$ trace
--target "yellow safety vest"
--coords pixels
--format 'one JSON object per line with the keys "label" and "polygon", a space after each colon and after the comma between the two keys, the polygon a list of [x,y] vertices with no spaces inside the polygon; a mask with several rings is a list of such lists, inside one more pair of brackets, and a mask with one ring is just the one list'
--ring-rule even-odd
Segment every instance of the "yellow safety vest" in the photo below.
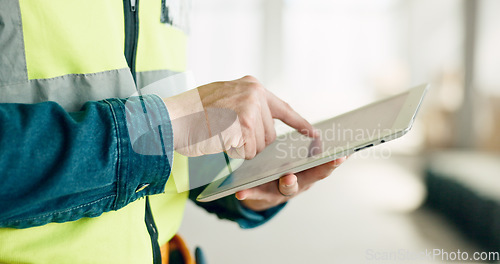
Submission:
{"label": "yellow safety vest", "polygon": [[[81,1],[59,0],[0,0],[0,20],[3,24],[0,36],[9,39],[0,39],[3,45],[0,63],[0,102],[33,103],[45,101],[56,101],[68,111],[78,110],[86,101],[117,97],[124,98],[131,95],[139,88],[178,72],[186,71],[186,36],[184,31],[160,22],[163,0],[146,0],[125,2],[121,0],[91,0]],[[38,227],[23,229],[0,228],[0,263],[120,263],[152,263],[152,244],[144,222],[145,199],[140,199],[117,211],[109,212],[95,218],[87,218],[65,223],[53,223]],[[165,193],[149,197],[159,236],[159,244],[166,243],[176,232],[181,222],[185,203],[188,193],[176,193],[174,177],[169,177]],[[172,174],[188,175],[187,158],[175,153]]]}

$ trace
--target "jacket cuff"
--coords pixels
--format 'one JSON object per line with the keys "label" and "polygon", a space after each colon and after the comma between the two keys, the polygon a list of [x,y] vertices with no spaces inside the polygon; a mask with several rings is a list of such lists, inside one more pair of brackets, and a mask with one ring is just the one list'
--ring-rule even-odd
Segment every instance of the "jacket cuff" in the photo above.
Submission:
{"label": "jacket cuff", "polygon": [[240,201],[235,198],[233,198],[235,201],[235,209],[241,216],[241,218],[237,218],[236,221],[242,229],[247,229],[254,228],[264,224],[274,217],[277,214],[286,206],[286,203],[281,204],[271,208],[264,211],[257,212],[247,208],[242,205]]}
{"label": "jacket cuff", "polygon": [[118,144],[117,149],[117,194],[113,209],[117,210],[143,196],[158,194],[164,192],[165,185],[170,175],[173,162],[173,133],[172,126],[168,111],[161,98],[155,95],[146,95],[124,99],[109,100],[115,120]]}

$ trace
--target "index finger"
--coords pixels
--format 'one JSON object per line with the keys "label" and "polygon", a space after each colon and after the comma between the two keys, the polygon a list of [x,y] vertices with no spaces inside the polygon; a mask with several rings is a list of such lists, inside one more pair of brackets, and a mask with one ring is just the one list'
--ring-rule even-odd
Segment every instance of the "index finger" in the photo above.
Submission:
{"label": "index finger", "polygon": [[286,124],[295,129],[300,133],[307,136],[312,137],[318,137],[319,133],[310,123],[301,116],[288,104],[267,90],[268,104],[269,108],[271,112],[273,118],[276,118],[282,121]]}

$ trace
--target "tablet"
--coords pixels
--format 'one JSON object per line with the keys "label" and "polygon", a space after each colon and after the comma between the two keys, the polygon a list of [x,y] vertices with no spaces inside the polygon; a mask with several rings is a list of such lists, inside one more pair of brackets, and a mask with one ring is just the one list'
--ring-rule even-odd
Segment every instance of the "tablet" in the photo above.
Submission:
{"label": "tablet", "polygon": [[277,137],[275,141],[251,160],[245,160],[237,169],[229,168],[225,171],[232,172],[227,176],[217,178],[204,189],[197,198],[198,201],[207,202],[233,194],[238,191],[251,188],[278,179],[286,174],[299,172],[351,154],[364,149],[401,137],[411,129],[414,120],[429,85],[421,85],[404,92],[315,124],[314,127],[320,131],[320,136],[314,139],[302,135],[295,131]]}

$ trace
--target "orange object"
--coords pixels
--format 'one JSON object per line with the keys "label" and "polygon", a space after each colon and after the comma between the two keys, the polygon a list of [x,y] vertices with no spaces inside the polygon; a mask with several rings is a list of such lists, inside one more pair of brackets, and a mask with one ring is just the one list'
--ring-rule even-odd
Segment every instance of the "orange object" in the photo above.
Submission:
{"label": "orange object", "polygon": [[[186,244],[182,238],[177,233],[171,240],[162,246],[161,245],[160,251],[161,249],[162,264],[169,264],[169,257],[171,253],[171,252],[178,251],[182,255],[183,261],[184,264],[196,264],[194,257],[191,255],[189,250]],[[178,264],[176,263],[171,263],[174,264]]]}

